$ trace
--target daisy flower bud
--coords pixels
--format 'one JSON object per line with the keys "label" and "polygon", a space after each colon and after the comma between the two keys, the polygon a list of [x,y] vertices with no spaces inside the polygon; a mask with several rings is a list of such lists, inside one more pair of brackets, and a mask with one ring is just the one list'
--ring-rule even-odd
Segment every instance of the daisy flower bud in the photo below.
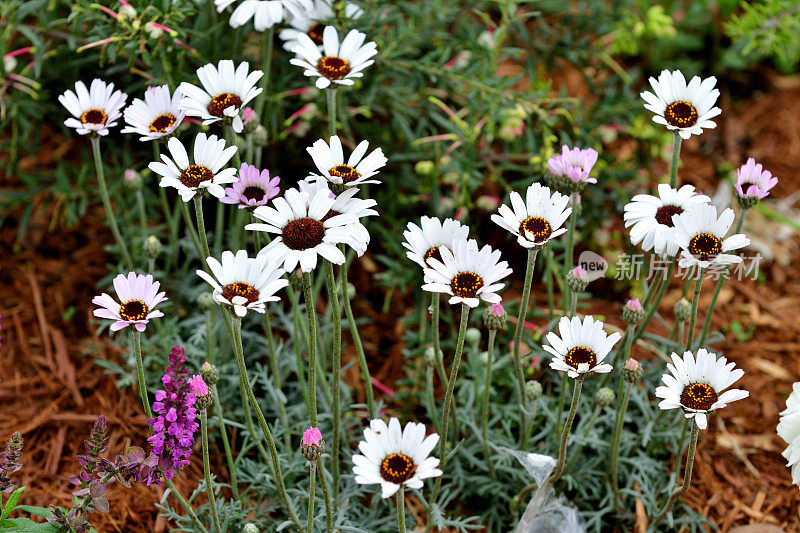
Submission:
{"label": "daisy flower bud", "polygon": [[623,378],[627,381],[631,383],[637,382],[641,379],[642,371],[641,367],[638,361],[632,358],[630,358],[625,361],[622,371]]}
{"label": "daisy flower bud", "polygon": [[534,402],[541,397],[543,388],[540,382],[534,380],[530,380],[525,383],[526,396],[532,401]]}
{"label": "daisy flower bud", "polygon": [[435,365],[437,361],[436,355],[433,346],[428,346],[424,353],[424,359],[426,363],[431,366]]}
{"label": "daisy flower bud", "polygon": [[321,431],[316,427],[310,427],[302,434],[301,449],[302,455],[308,460],[312,462],[317,461],[324,451],[325,446]]}
{"label": "daisy flower bud", "polygon": [[483,317],[484,325],[490,330],[500,330],[504,328],[507,320],[507,314],[501,303],[496,303],[486,308]]}
{"label": "daisy flower bud", "polygon": [[256,146],[262,146],[266,145],[268,138],[267,132],[264,126],[259,124],[255,128],[251,133],[253,141]]}
{"label": "daisy flower bud", "polygon": [[567,285],[572,292],[580,293],[585,290],[588,285],[588,275],[586,270],[582,266],[577,266],[569,271],[566,276],[566,281]]}
{"label": "daisy flower bud", "polygon": [[415,168],[415,172],[420,175],[426,176],[432,174],[435,169],[435,165],[433,161],[428,160],[424,160],[416,163]]}
{"label": "daisy flower bud", "polygon": [[465,339],[468,344],[473,345],[477,345],[480,341],[482,336],[480,330],[473,327],[469,327],[466,331]]}
{"label": "daisy flower bud", "polygon": [[675,303],[673,310],[676,320],[684,322],[690,318],[691,314],[691,303],[684,297]]}
{"label": "daisy flower bud", "polygon": [[615,399],[615,394],[613,390],[607,387],[602,387],[595,392],[594,399],[596,406],[603,408],[608,406],[614,403]]}
{"label": "daisy flower bud", "polygon": [[622,317],[625,323],[629,325],[635,325],[643,319],[645,314],[642,304],[638,299],[631,299],[626,302],[622,312]]}
{"label": "daisy flower bud", "polygon": [[215,304],[216,306],[212,293],[208,292],[203,292],[198,296],[197,301],[198,307],[203,311],[208,311],[214,308]]}
{"label": "daisy flower bud", "polygon": [[150,235],[144,242],[143,246],[143,250],[145,255],[148,259],[156,259],[160,254],[163,248],[161,241],[154,235]]}
{"label": "daisy flower bud", "polygon": [[123,175],[125,187],[134,192],[141,190],[142,186],[142,177],[136,170],[132,169],[126,169]]}
{"label": "daisy flower bud", "polygon": [[216,385],[219,375],[217,368],[206,360],[201,367],[201,373],[203,381],[210,386]]}

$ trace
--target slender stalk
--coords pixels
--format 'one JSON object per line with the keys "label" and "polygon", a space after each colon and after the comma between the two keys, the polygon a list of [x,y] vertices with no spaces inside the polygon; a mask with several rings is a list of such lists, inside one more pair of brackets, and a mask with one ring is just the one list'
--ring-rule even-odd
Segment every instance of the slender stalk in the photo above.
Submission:
{"label": "slender stalk", "polygon": [[513,346],[513,359],[515,372],[519,391],[520,405],[520,449],[526,449],[527,421],[527,394],[525,388],[525,379],[520,352],[522,333],[526,319],[529,304],[533,273],[536,257],[538,252],[538,248],[530,248],[528,254],[523,289],[514,335]]}
{"label": "slender stalk", "polygon": [[90,138],[98,183],[102,200],[106,214],[107,222],[117,243],[120,248],[126,267],[132,270],[133,266],[133,261],[129,251],[119,229],[115,215],[112,207],[110,201],[109,193],[104,175],[104,168],[100,148],[100,138],[96,135],[91,135]]}
{"label": "slender stalk", "polygon": [[[577,204],[577,193],[570,193],[570,205],[572,209],[570,215],[566,240],[564,264],[563,276],[566,277],[566,275],[572,268],[573,264],[574,244],[575,230],[578,211]],[[564,309],[566,310],[566,301]]]}
{"label": "slender stalk", "polygon": [[215,255],[219,255],[221,252],[225,221],[225,205],[221,202],[217,202],[216,209],[215,219],[213,247]]}
{"label": "slender stalk", "polygon": [[319,478],[319,483],[322,488],[325,505],[326,519],[326,529],[328,533],[333,533],[334,530],[333,525],[333,505],[331,499],[325,471],[324,457],[319,457],[319,466],[317,470],[317,474]]}
{"label": "slender stalk", "polygon": [[222,438],[224,450],[231,480],[231,486],[234,499],[239,500],[240,496],[235,462],[233,456],[224,420],[216,383],[211,388],[213,396],[213,401],[214,413],[218,420],[220,433]]}
{"label": "slender stalk", "polygon": [[684,351],[691,349],[693,341],[697,314],[701,289],[706,270],[706,268],[698,268],[698,276],[695,281],[693,298],[692,299],[692,307],[691,314]]}
{"label": "slender stalk", "polygon": [[192,222],[187,203],[180,200],[178,200],[183,217],[186,224],[188,233],[189,233],[197,254],[200,259],[204,269],[206,268],[206,262],[203,256],[204,252],[199,238],[193,222]]}
{"label": "slender stalk", "polygon": [[[272,329],[269,309],[267,308],[264,314],[264,326],[268,342],[268,348],[269,364],[273,379],[273,385],[276,392],[281,390],[282,382],[279,370],[279,362]],[[276,395],[276,400],[279,416],[284,429],[284,444],[288,449],[290,446],[290,439],[288,419],[284,403]]]}
{"label": "slender stalk", "polygon": [[207,530],[200,520],[187,500],[179,492],[171,480],[165,480],[168,487],[179,504],[189,516],[201,533],[208,533]]}
{"label": "slender stalk", "polygon": [[308,533],[313,533],[314,510],[315,498],[316,472],[316,461],[310,461],[309,474],[309,486],[308,509],[306,531]]}
{"label": "slender stalk", "polygon": [[[262,60],[262,67],[263,75],[261,82],[262,93],[258,96],[255,105],[255,110],[260,120],[265,121],[267,115],[263,113],[266,107],[266,103],[269,98],[269,89],[271,78],[271,64],[273,52],[275,26],[272,26],[262,33],[263,37],[264,54]],[[269,125],[266,123],[266,128],[269,133]]]}
{"label": "slender stalk", "polygon": [[443,353],[441,349],[439,328],[440,318],[440,293],[432,293],[431,314],[432,344],[433,346],[437,371],[440,382],[443,386],[448,381],[446,372],[443,361]]}
{"label": "slender stalk", "polygon": [[581,373],[575,380],[574,391],[569,413],[561,436],[558,461],[553,473],[550,478],[551,485],[559,480],[565,469],[567,445],[570,430],[574,420],[583,383],[586,375]]}
{"label": "slender stalk", "polygon": [[404,504],[404,485],[401,485],[399,490],[397,494],[397,507],[398,529],[399,533],[406,533],[405,513]]}
{"label": "slender stalk", "polygon": [[201,423],[201,440],[203,463],[204,475],[206,488],[206,492],[211,510],[214,528],[212,530],[218,533],[222,533],[216,502],[214,487],[211,478],[208,437],[207,409],[201,409],[200,413]]}
{"label": "slender stalk", "polygon": [[[659,285],[657,294],[647,308],[646,314],[644,318],[637,329],[633,342],[637,340],[642,336],[653,317],[657,311],[660,304],[668,288],[674,269],[675,264],[674,260],[669,266],[665,275]],[[656,290],[654,286],[652,290]]]}
{"label": "slender stalk", "polygon": [[552,248],[548,248],[545,252],[545,260],[546,264],[544,277],[545,279],[547,294],[548,316],[548,321],[553,319],[554,313],[554,276],[553,265],[554,261]]}
{"label": "slender stalk", "polygon": [[[726,266],[718,280],[704,320],[702,329],[697,343],[698,347],[703,345],[709,332],[711,318],[715,309],[716,303],[731,266]],[[743,208],[740,212],[734,234],[740,233],[747,212],[747,208]]]}
{"label": "slender stalk", "polygon": [[146,233],[147,227],[147,219],[144,201],[143,195],[141,190],[137,190],[135,194],[136,198],[137,206],[140,222],[141,229]]}
{"label": "slender stalk", "polygon": [[673,147],[670,171],[670,187],[676,188],[677,184],[677,176],[681,149],[682,139],[677,132],[673,134]]}
{"label": "slender stalk", "polygon": [[441,432],[441,429],[438,418],[438,414],[436,411],[436,405],[434,393],[434,382],[433,378],[434,370],[431,365],[426,365],[426,386],[425,391],[426,393],[427,413],[432,422],[433,425],[437,432]]}
{"label": "slender stalk", "polygon": [[694,420],[692,420],[692,425],[690,442],[688,450],[683,484],[673,492],[664,507],[652,522],[651,526],[653,530],[657,527],[674,505],[679,497],[686,493],[689,489],[691,481],[698,436],[699,432],[699,428]]}
{"label": "slender stalk", "polygon": [[333,266],[330,261],[324,260],[327,280],[327,288],[333,321],[333,342],[332,403],[333,438],[332,461],[333,491],[335,505],[338,507],[338,502],[340,467],[340,452],[341,428],[340,399],[341,369],[341,313],[339,307],[339,297],[337,289]]}
{"label": "slender stalk", "polygon": [[489,405],[492,377],[494,353],[494,347],[497,330],[490,328],[488,338],[486,372],[481,409],[481,428],[486,457],[491,476],[495,477],[494,467],[490,448],[488,443],[487,432]]}
{"label": "slender stalk", "polygon": [[200,259],[203,264],[207,258],[211,256],[208,245],[202,206],[202,200],[200,195],[195,195],[193,199],[194,203],[197,226],[197,228],[201,244],[202,251],[205,256]]}
{"label": "slender stalk", "polygon": [[[241,338],[241,317],[234,317],[232,327],[232,338],[239,376],[239,384],[249,403],[252,410],[255,414],[268,445],[271,461],[270,465],[272,475],[275,480],[281,501],[287,514],[297,529],[301,530],[302,526],[288,498],[284,483],[276,446],[271,432],[253,392],[247,375]],[[230,317],[222,313],[226,318],[226,323],[230,321]]]}
{"label": "slender stalk", "polygon": [[293,343],[295,354],[296,373],[307,409],[310,411],[309,396],[307,384],[303,367],[303,357],[300,340],[302,340],[307,343],[307,331],[302,326],[302,319],[299,304],[299,298],[295,292],[291,285],[286,287],[292,309],[293,335],[294,342]]}
{"label": "slender stalk", "polygon": [[[355,349],[365,387],[368,411],[370,419],[374,419],[376,415],[374,396],[372,382],[359,331],[352,311],[349,292],[348,275],[348,264],[346,260],[340,267],[340,282],[343,299],[344,308]],[[344,245],[340,245],[340,249],[344,250]]]}
{"label": "slender stalk", "polygon": [[577,307],[577,303],[579,294],[577,291],[569,290],[570,297],[569,302],[569,307],[567,316],[571,318],[575,315]]}
{"label": "slender stalk", "polygon": [[329,137],[336,135],[336,116],[337,112],[336,99],[337,89],[329,87],[326,91],[328,118],[328,129]]}
{"label": "slender stalk", "polygon": [[147,394],[146,385],[141,346],[141,333],[133,327],[132,332],[133,353],[136,361],[137,371],[137,389],[144,409],[148,419],[154,418]]}
{"label": "slender stalk", "polygon": [[317,324],[316,315],[312,293],[312,281],[310,272],[303,272],[302,276],[304,293],[306,308],[306,312],[308,335],[308,351],[309,355],[308,366],[308,384],[311,426],[315,427],[318,425],[317,420],[316,378],[317,336]]}
{"label": "slender stalk", "polygon": [[[448,440],[447,433],[450,414],[452,407],[454,389],[460,367],[468,322],[470,309],[466,304],[462,304],[461,309],[461,317],[456,347],[449,379],[444,400],[442,419],[442,432],[440,436],[440,467],[443,471],[447,461],[447,446]],[[442,476],[436,477],[432,501],[435,502],[440,489]]]}
{"label": "slender stalk", "polygon": [[624,421],[625,412],[629,402],[631,388],[631,384],[624,379],[620,378],[617,407],[616,411],[614,429],[610,443],[609,458],[609,473],[611,480],[612,489],[615,495],[615,508],[619,508],[621,497],[619,490],[618,475],[619,455],[621,443],[621,438]]}

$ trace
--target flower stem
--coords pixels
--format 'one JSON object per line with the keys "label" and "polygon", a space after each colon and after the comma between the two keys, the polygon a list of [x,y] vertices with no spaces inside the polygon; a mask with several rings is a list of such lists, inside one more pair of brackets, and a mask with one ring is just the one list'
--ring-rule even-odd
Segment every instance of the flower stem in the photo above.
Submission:
{"label": "flower stem", "polygon": [[203,408],[200,413],[201,417],[201,442],[206,492],[211,510],[214,527],[214,531],[218,533],[222,533],[222,529],[220,523],[217,508],[214,487],[211,479],[211,475],[209,455],[208,432],[207,410]]}
{"label": "flower stem", "polygon": [[670,171],[670,187],[676,188],[677,182],[677,176],[681,149],[682,139],[677,132],[673,134],[673,147]]}
{"label": "flower stem", "polygon": [[[716,304],[717,300],[730,268],[730,266],[726,266],[722,273],[720,275],[718,280],[704,320],[703,326],[697,344],[698,346],[702,346],[706,339],[710,327],[710,323]],[[734,234],[740,233],[747,212],[747,208],[743,208],[740,212]]]}
{"label": "flower stem", "polygon": [[443,354],[441,350],[439,326],[440,320],[440,293],[432,293],[431,305],[432,343],[434,351],[436,366],[436,370],[441,384],[444,385],[448,381],[446,372],[443,361]]}
{"label": "flower stem", "polygon": [[309,474],[309,485],[308,508],[306,531],[308,533],[313,533],[314,510],[315,498],[316,472],[316,461],[310,461]]}
{"label": "flower stem", "polygon": [[[570,201],[571,211],[569,220],[565,250],[564,267],[563,276],[566,277],[566,275],[572,268],[573,262],[574,244],[575,230],[578,211],[577,204],[577,193],[570,193]],[[564,305],[565,312],[567,303],[565,298]]]}
{"label": "flower stem", "polygon": [[486,371],[481,410],[481,429],[487,462],[491,476],[495,477],[494,467],[490,448],[488,442],[487,433],[488,417],[493,365],[494,353],[494,347],[497,330],[490,328],[488,336]]}
{"label": "flower stem", "polygon": [[404,504],[404,485],[401,485],[399,490],[397,494],[397,507],[398,529],[399,533],[406,533],[405,513]]}
{"label": "flower stem", "polygon": [[207,530],[200,520],[187,500],[179,492],[171,480],[166,480],[166,483],[172,494],[178,502],[179,504],[189,516],[201,533],[207,533]]}
{"label": "flower stem", "polygon": [[[234,317],[232,327],[230,325],[230,317],[222,312],[230,331],[236,359],[239,376],[239,384],[246,396],[252,410],[255,414],[268,445],[271,461],[269,465],[279,493],[284,508],[290,519],[298,530],[302,530],[302,526],[288,498],[283,479],[276,446],[272,434],[254,395],[247,375],[241,338],[241,317]],[[251,433],[255,439],[255,433]]]}
{"label": "flower stem", "polygon": [[197,226],[200,239],[201,247],[204,257],[201,257],[201,261],[204,265],[207,258],[211,256],[209,249],[206,232],[203,213],[202,200],[200,195],[195,195],[193,199],[194,203]]}
{"label": "flower stem", "polygon": [[[340,282],[343,299],[344,308],[355,349],[365,387],[367,404],[370,419],[374,419],[376,415],[374,396],[372,382],[361,339],[355,319],[352,311],[349,292],[348,275],[348,265],[346,260],[340,267]],[[344,252],[344,245],[340,245],[340,249]]]}
{"label": "flower stem", "polygon": [[698,276],[695,281],[693,298],[692,299],[692,305],[691,314],[684,351],[691,349],[693,341],[697,314],[698,310],[699,300],[703,279],[707,268],[698,268],[697,274]]}
{"label": "flower stem", "polygon": [[333,348],[332,405],[333,437],[332,464],[333,490],[334,503],[338,508],[338,502],[340,467],[339,463],[341,432],[340,395],[341,371],[341,333],[342,327],[339,303],[339,295],[337,289],[333,266],[330,261],[324,260],[327,280],[327,288],[333,321]]}
{"label": "flower stem", "polygon": [[147,232],[147,219],[143,195],[141,189],[135,192],[136,199],[138,212],[140,221],[140,225],[143,232]]}
{"label": "flower stem", "polygon": [[187,203],[181,200],[177,200],[180,204],[180,209],[192,241],[199,259],[204,269],[206,268],[206,263],[203,257],[204,252],[195,227],[193,222],[192,222]]}
{"label": "flower stem", "polygon": [[612,487],[615,497],[615,508],[619,508],[621,497],[619,490],[618,475],[619,455],[621,443],[621,437],[625,414],[629,401],[631,388],[631,384],[620,377],[619,390],[617,396],[618,400],[615,418],[615,423],[610,443],[609,458],[609,473]]}
{"label": "flower stem", "polygon": [[305,302],[308,334],[308,352],[309,356],[308,365],[308,385],[311,426],[316,427],[317,423],[316,373],[317,329],[317,323],[314,303],[314,299],[312,295],[312,281],[310,272],[303,272],[302,277]]}
{"label": "flower stem", "polygon": [[328,119],[328,129],[329,137],[336,135],[336,118],[337,112],[336,99],[337,89],[329,87],[326,91]]}
{"label": "flower stem", "polygon": [[[273,51],[275,26],[271,26],[263,32],[264,55],[262,61],[262,68],[263,74],[261,81],[262,92],[256,100],[256,112],[262,122],[265,122],[266,115],[261,113],[266,109],[266,104],[269,98],[269,87],[271,79],[271,64]],[[265,127],[269,133],[268,123]]]}
{"label": "flower stem", "polygon": [[148,419],[153,418],[153,413],[148,399],[146,385],[141,346],[141,333],[134,328],[132,332],[133,354],[136,360],[137,372],[137,388],[143,407]]}
{"label": "flower stem", "polygon": [[561,436],[558,461],[553,473],[550,478],[551,485],[558,481],[565,469],[567,445],[570,430],[574,420],[583,383],[586,375],[581,373],[575,380],[574,391],[569,413]]}
{"label": "flower stem", "polygon": [[[675,264],[674,260],[669,266],[665,275],[658,285],[658,291],[648,308],[645,316],[637,329],[637,331],[632,341],[633,343],[642,336],[657,310],[668,288],[670,279],[671,279]],[[654,285],[651,290],[655,291]]]}
{"label": "flower stem", "polygon": [[213,397],[214,413],[218,420],[219,424],[219,428],[222,439],[230,476],[233,495],[236,500],[240,499],[236,469],[236,465],[233,456],[225,425],[220,401],[216,384],[211,386]]}
{"label": "flower stem", "polygon": [[[440,461],[442,472],[446,466],[447,456],[447,447],[448,439],[447,434],[450,411],[452,407],[455,384],[458,374],[462,358],[466,332],[469,317],[470,309],[466,304],[462,304],[460,324],[455,352],[453,357],[453,361],[449,379],[444,400],[442,419],[442,432],[440,436]],[[442,476],[438,476],[435,483],[432,501],[435,502],[441,485]]]}
{"label": "flower stem", "polygon": [[683,484],[673,492],[664,507],[651,524],[653,531],[672,508],[679,497],[687,492],[690,486],[697,443],[699,428],[694,420],[692,420],[692,425],[690,442],[688,450]]}
{"label": "flower stem", "polygon": [[117,243],[120,248],[125,264],[129,269],[133,269],[133,261],[126,244],[120,232],[114,212],[110,202],[109,194],[104,174],[104,168],[100,148],[100,138],[96,135],[91,135],[90,137],[95,165],[97,178],[101,196],[105,211],[108,224]]}
{"label": "flower stem", "polygon": [[325,505],[326,519],[326,529],[328,533],[334,533],[333,522],[333,505],[331,500],[330,493],[325,472],[324,456],[320,456],[318,461],[319,465],[317,470],[317,474],[319,478],[319,483],[322,488]]}
{"label": "flower stem", "polygon": [[538,248],[530,248],[528,254],[523,289],[514,335],[513,348],[513,359],[515,372],[519,391],[520,405],[520,425],[519,429],[520,439],[520,449],[526,449],[527,431],[527,396],[525,388],[525,379],[520,352],[521,340],[529,304],[533,273],[536,257],[538,252]]}
{"label": "flower stem", "polygon": [[[276,393],[280,391],[282,386],[282,381],[280,375],[278,357],[275,344],[268,307],[264,314],[264,326],[268,342],[269,362],[270,368],[273,378],[273,383]],[[290,447],[290,437],[288,419],[284,403],[276,395],[276,399],[279,417],[284,429],[284,443],[287,449]]]}

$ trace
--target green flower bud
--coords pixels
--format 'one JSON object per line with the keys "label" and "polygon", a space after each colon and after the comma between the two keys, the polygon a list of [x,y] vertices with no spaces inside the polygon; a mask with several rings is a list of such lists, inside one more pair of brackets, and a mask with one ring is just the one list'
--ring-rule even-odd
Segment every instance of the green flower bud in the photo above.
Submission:
{"label": "green flower bud", "polygon": [[156,259],[160,254],[163,249],[163,246],[160,240],[154,235],[150,235],[145,240],[143,245],[143,249],[145,256],[149,259]]}
{"label": "green flower bud", "polygon": [[255,145],[260,146],[265,146],[268,139],[268,135],[266,130],[263,125],[259,124],[253,131],[251,135]]}
{"label": "green flower bud", "polygon": [[606,387],[602,387],[595,392],[594,398],[595,404],[600,407],[605,407],[610,405],[614,402],[615,398],[615,392],[610,388]]}
{"label": "green flower bud", "polygon": [[204,381],[207,385],[212,386],[216,384],[218,380],[219,374],[217,368],[206,360],[201,367],[201,375]]}
{"label": "green flower bud", "polygon": [[198,306],[201,310],[206,311],[212,310],[217,303],[214,301],[212,293],[208,292],[203,292],[198,296],[197,301]]}
{"label": "green flower bud", "polygon": [[525,383],[525,388],[528,399],[534,402],[540,398],[542,394],[543,389],[541,383],[534,380],[530,380]]}
{"label": "green flower bud", "polygon": [[416,163],[415,166],[415,172],[420,175],[426,176],[432,174],[435,169],[435,162],[428,160],[424,160]]}
{"label": "green flower bud", "polygon": [[588,285],[588,275],[585,269],[581,266],[577,266],[568,272],[565,279],[567,285],[572,292],[579,293],[584,291]]}
{"label": "green flower bud", "polygon": [[141,190],[143,183],[142,178],[140,173],[133,169],[126,169],[123,174],[125,187],[134,192]]}
{"label": "green flower bud", "polygon": [[436,355],[433,346],[428,346],[424,353],[424,359],[426,364],[432,367],[436,365],[437,361]]}
{"label": "green flower bud", "polygon": [[630,383],[636,383],[641,379],[642,371],[641,365],[634,358],[630,358],[625,361],[624,366],[622,370],[622,375],[625,380]]}
{"label": "green flower bud", "polygon": [[471,327],[466,330],[465,338],[466,342],[470,345],[477,345],[480,341],[482,336],[480,330],[476,328]]}
{"label": "green flower bud", "polygon": [[507,314],[502,305],[498,303],[487,307],[483,315],[484,325],[490,330],[500,330],[504,328],[507,320]]}
{"label": "green flower bud", "polygon": [[687,320],[691,317],[691,303],[685,298],[681,298],[674,306],[673,310],[676,320],[683,322]]}
{"label": "green flower bud", "polygon": [[644,317],[645,313],[641,303],[638,299],[631,299],[626,302],[622,312],[622,317],[625,323],[629,325],[634,325],[641,321]]}

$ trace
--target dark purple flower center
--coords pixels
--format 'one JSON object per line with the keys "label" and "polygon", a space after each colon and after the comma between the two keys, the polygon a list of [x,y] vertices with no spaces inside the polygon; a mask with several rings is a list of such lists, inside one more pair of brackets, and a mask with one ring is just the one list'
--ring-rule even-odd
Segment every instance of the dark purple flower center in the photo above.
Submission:
{"label": "dark purple flower center", "polygon": [[242,105],[242,101],[240,97],[230,93],[225,92],[217,95],[212,98],[208,105],[208,112],[213,116],[220,118],[224,118],[224,110],[229,107],[233,106],[237,108]]}
{"label": "dark purple flower center", "polygon": [[673,215],[684,213],[681,207],[673,205],[663,205],[657,209],[655,216],[656,221],[661,224],[665,225],[669,227],[675,227],[672,219]]}
{"label": "dark purple flower center", "polygon": [[103,110],[99,109],[89,109],[82,114],[80,118],[82,124],[105,124],[107,120],[107,114]]}
{"label": "dark purple flower center", "polygon": [[697,111],[693,105],[684,101],[675,101],[666,107],[664,113],[664,117],[668,124],[681,128],[686,128],[695,125],[698,119],[698,115]]}
{"label": "dark purple flower center", "polygon": [[433,258],[441,262],[443,262],[441,251],[441,247],[431,247],[424,255],[424,260],[426,264],[428,259]]}
{"label": "dark purple flower center", "polygon": [[151,132],[165,133],[168,129],[174,125],[177,119],[170,113],[166,113],[158,116],[152,121],[149,128]]}
{"label": "dark purple flower center", "polygon": [[343,164],[340,164],[330,169],[329,172],[332,175],[341,178],[343,183],[346,184],[351,182],[361,177],[361,174],[357,172],[355,168],[351,166]]}
{"label": "dark purple flower center", "polygon": [[519,231],[521,235],[526,236],[526,232],[532,233],[534,238],[534,242],[539,243],[546,241],[548,237],[552,234],[552,229],[549,223],[544,219],[540,217],[528,217],[520,224]]}
{"label": "dark purple flower center", "polygon": [[450,285],[454,295],[461,298],[475,298],[478,290],[484,286],[484,282],[480,275],[470,271],[465,271],[455,275],[451,281]]}
{"label": "dark purple flower center", "polygon": [[383,479],[392,483],[400,484],[412,478],[416,470],[416,466],[410,457],[401,453],[393,453],[384,458],[380,465],[379,472]]}
{"label": "dark purple flower center", "polygon": [[680,397],[680,402],[682,406],[701,411],[708,410],[717,400],[718,396],[716,392],[710,385],[703,383],[693,383],[684,387]]}
{"label": "dark purple flower center", "polygon": [[335,56],[322,56],[317,63],[317,69],[321,75],[331,80],[338,80],[343,78],[349,74],[351,70],[349,62],[342,58]]}
{"label": "dark purple flower center", "polygon": [[325,233],[325,229],[322,222],[309,217],[291,220],[282,230],[282,236],[284,244],[289,248],[293,250],[304,250],[312,248],[322,243]]}
{"label": "dark purple flower center", "polygon": [[239,296],[246,299],[245,305],[249,304],[258,300],[260,293],[251,285],[245,282],[234,282],[223,287],[222,296],[230,302],[234,297]]}
{"label": "dark purple flower center", "polygon": [[312,25],[307,32],[307,34],[315,44],[319,45],[323,45],[323,32],[325,26],[321,23],[317,22]]}
{"label": "dark purple flower center", "polygon": [[262,200],[265,196],[266,192],[263,188],[256,186],[250,186],[246,187],[242,192],[242,196],[243,196],[249,200],[253,200],[257,202]]}
{"label": "dark purple flower center", "polygon": [[131,300],[121,305],[119,313],[121,318],[128,321],[142,320],[146,319],[149,310],[146,304],[140,300],[136,299],[137,300]]}
{"label": "dark purple flower center", "polygon": [[577,370],[580,364],[588,364],[590,369],[597,365],[597,357],[594,351],[584,346],[577,346],[568,351],[564,358],[566,364]]}
{"label": "dark purple flower center", "polygon": [[202,182],[212,180],[213,178],[213,173],[207,167],[193,164],[188,167],[184,170],[182,172],[179,179],[184,186],[191,188],[197,188]]}
{"label": "dark purple flower center", "polygon": [[689,253],[703,261],[713,260],[721,251],[721,240],[715,236],[707,233],[701,233],[692,238],[689,244]]}

